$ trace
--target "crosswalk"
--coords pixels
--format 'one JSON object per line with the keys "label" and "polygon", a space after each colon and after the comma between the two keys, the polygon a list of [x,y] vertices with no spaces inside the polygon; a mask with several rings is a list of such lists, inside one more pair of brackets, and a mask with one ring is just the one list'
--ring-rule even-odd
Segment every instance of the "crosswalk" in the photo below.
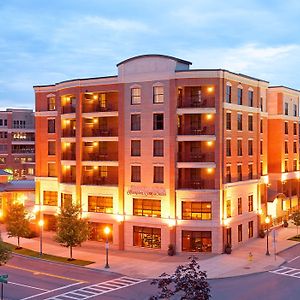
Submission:
{"label": "crosswalk", "polygon": [[55,296],[45,299],[48,300],[83,300],[98,296],[103,294],[131,286],[138,284],[145,281],[145,280],[124,276],[115,279],[95,284],[83,287],[79,289],[74,290]]}
{"label": "crosswalk", "polygon": [[283,266],[276,270],[270,271],[268,272],[279,275],[287,276],[296,278],[300,279],[300,269],[293,268],[289,267],[285,267]]}

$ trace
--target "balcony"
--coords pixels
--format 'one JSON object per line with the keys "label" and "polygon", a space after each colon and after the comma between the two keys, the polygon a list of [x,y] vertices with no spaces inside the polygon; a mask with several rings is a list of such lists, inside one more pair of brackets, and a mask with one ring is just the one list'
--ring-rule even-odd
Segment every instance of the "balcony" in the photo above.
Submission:
{"label": "balcony", "polygon": [[76,153],[72,153],[68,152],[66,153],[62,153],[62,160],[76,160]]}
{"label": "balcony", "polygon": [[183,97],[178,97],[178,108],[214,108],[215,106],[215,97],[200,97],[202,98],[189,97],[181,98]]}
{"label": "balcony", "polygon": [[76,112],[76,108],[75,107],[70,105],[65,105],[67,106],[62,106],[61,111],[62,114],[67,114],[74,113]]}
{"label": "balcony", "polygon": [[108,92],[106,93],[86,93],[85,96],[82,107],[82,112],[84,113],[101,112],[109,112],[118,111],[118,93],[114,92]]}
{"label": "balcony", "polygon": [[118,129],[116,128],[105,128],[99,129],[101,128],[96,128],[84,127],[83,130],[83,137],[113,137],[118,136]]}
{"label": "balcony", "polygon": [[204,189],[215,189],[214,180],[209,180],[199,179],[197,180],[182,180],[178,182],[178,188],[181,189],[197,189],[195,190]]}
{"label": "balcony", "polygon": [[102,177],[92,176],[83,176],[82,180],[82,184],[85,185],[100,185],[98,186],[107,185],[118,185],[118,181],[117,178]]}
{"label": "balcony", "polygon": [[61,178],[61,183],[75,184],[76,182],[76,178],[75,176],[63,175]]}
{"label": "balcony", "polygon": [[118,159],[118,154],[117,152],[113,153],[115,152],[104,153],[95,152],[91,153],[83,153],[83,161],[117,161]]}
{"label": "balcony", "polygon": [[178,135],[214,135],[215,133],[215,126],[213,125],[208,125],[210,126],[205,126],[196,128],[188,127],[183,127],[183,126],[178,128]]}
{"label": "balcony", "polygon": [[62,137],[75,137],[76,135],[76,131],[75,129],[67,128],[65,129],[63,129],[62,132]]}
{"label": "balcony", "polygon": [[178,153],[178,162],[214,162],[215,158],[215,157],[214,153],[210,153],[194,152],[186,152],[184,153]]}
{"label": "balcony", "polygon": [[104,166],[84,166],[82,169],[82,184],[85,185],[118,185],[118,167]]}

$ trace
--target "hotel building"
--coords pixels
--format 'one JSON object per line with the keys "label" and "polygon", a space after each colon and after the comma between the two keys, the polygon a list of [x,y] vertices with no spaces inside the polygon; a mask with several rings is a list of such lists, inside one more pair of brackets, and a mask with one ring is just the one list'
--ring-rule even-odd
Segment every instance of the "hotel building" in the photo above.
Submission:
{"label": "hotel building", "polygon": [[35,171],[35,139],[34,116],[33,110],[27,109],[6,109],[6,111],[0,111],[0,169],[5,169],[13,174],[14,179],[32,179]]}
{"label": "hotel building", "polygon": [[[190,69],[190,62],[173,57],[161,55],[143,55],[128,59],[118,64],[118,76],[71,80],[44,86],[35,86],[36,107],[36,205],[40,206],[49,229],[53,227],[54,216],[58,208],[72,202],[81,205],[84,216],[88,217],[93,227],[92,239],[104,241],[103,227],[110,226],[112,230],[110,241],[115,248],[129,250],[152,249],[156,251],[167,251],[169,243],[175,245],[177,252],[192,251],[222,253],[226,244],[230,244],[234,248],[257,235],[262,215],[266,215],[269,204],[269,186],[277,187],[268,176],[268,163],[274,161],[269,157],[275,150],[277,159],[272,170],[276,184],[282,172],[279,165],[286,156],[278,147],[269,153],[268,142],[280,137],[271,133],[271,129],[288,119],[292,134],[294,123],[298,123],[298,117],[283,116],[284,103],[282,94],[295,93],[288,88],[269,88],[269,82],[221,69]],[[292,103],[299,107],[299,96],[287,99],[292,110]],[[282,132],[281,137],[298,142],[298,135],[287,136]],[[266,100],[272,96],[272,103],[277,103],[276,109]],[[290,152],[292,157],[298,161],[298,157]]]}

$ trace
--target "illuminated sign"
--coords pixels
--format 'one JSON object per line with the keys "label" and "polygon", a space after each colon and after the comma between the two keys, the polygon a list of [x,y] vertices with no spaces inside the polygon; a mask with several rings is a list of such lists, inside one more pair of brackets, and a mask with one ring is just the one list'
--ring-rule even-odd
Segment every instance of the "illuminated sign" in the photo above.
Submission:
{"label": "illuminated sign", "polygon": [[134,195],[151,196],[166,196],[166,192],[165,189],[158,188],[154,188],[136,187],[131,187],[127,192],[128,195]]}

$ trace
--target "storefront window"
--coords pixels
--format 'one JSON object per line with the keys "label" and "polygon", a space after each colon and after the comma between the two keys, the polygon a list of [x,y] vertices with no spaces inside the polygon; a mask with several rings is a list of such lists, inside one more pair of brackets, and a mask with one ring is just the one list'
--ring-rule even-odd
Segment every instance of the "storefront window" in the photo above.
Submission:
{"label": "storefront window", "polygon": [[182,231],[182,251],[193,252],[211,252],[212,250],[212,236],[211,231]]}
{"label": "storefront window", "polygon": [[160,228],[140,227],[134,226],[133,229],[133,244],[134,246],[150,248],[161,248],[161,230]]}
{"label": "storefront window", "polygon": [[91,212],[102,213],[106,213],[110,214],[113,213],[113,198],[111,197],[93,196],[88,196],[88,211]]}
{"label": "storefront window", "polygon": [[160,200],[144,199],[133,199],[134,215],[140,216],[155,217],[160,217],[161,215],[161,202]]}
{"label": "storefront window", "polygon": [[58,196],[57,192],[53,191],[44,191],[43,196],[43,204],[46,205],[53,206],[57,206],[58,204]]}
{"label": "storefront window", "polygon": [[211,220],[212,217],[211,202],[184,202],[186,201],[182,202],[182,219],[187,220]]}
{"label": "storefront window", "polygon": [[113,225],[111,224],[109,224],[92,222],[90,224],[90,240],[104,242],[106,241],[106,235],[104,232],[105,227],[109,227],[110,229],[110,233],[108,236],[108,238],[109,242],[113,242]]}

